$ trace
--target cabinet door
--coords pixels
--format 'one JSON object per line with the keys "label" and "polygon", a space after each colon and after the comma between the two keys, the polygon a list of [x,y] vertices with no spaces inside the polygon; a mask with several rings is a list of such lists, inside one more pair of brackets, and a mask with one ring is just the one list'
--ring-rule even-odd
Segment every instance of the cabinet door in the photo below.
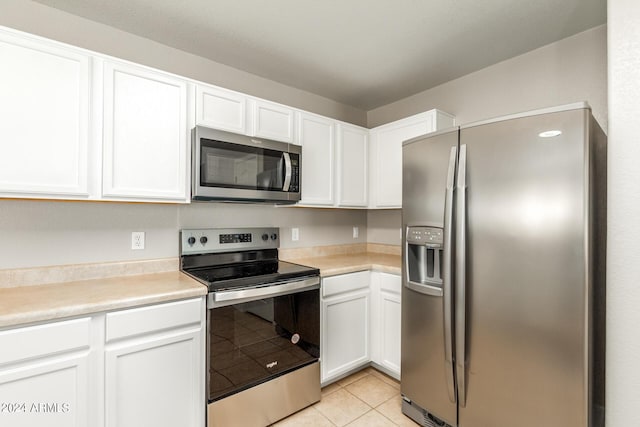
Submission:
{"label": "cabinet door", "polygon": [[370,202],[372,208],[402,208],[402,143],[409,139],[445,128],[453,125],[453,116],[437,110],[431,110],[398,121],[375,128],[371,130],[371,145],[372,152],[371,161],[372,165],[370,174],[371,178]]}
{"label": "cabinet door", "polygon": [[301,176],[301,187],[302,197],[301,204],[327,206],[333,206],[335,201],[334,192],[334,142],[335,126],[333,121],[322,117],[299,112],[299,140],[302,147]]}
{"label": "cabinet door", "polygon": [[62,48],[55,44],[0,31],[0,57],[2,61],[0,68],[0,176],[0,195],[12,197],[88,198],[89,105],[89,57],[70,49]]}
{"label": "cabinet door", "polygon": [[369,362],[369,289],[340,295],[325,299],[322,304],[322,333],[321,362],[322,382],[324,383]]}
{"label": "cabinet door", "polygon": [[96,380],[89,377],[95,375],[90,368],[95,353],[91,352],[90,339],[90,320],[86,318],[8,330],[0,333],[0,405],[0,425],[31,427],[49,426],[56,427],[78,427],[94,425],[97,414],[92,413],[90,401],[97,395]]}
{"label": "cabinet door", "polygon": [[380,283],[377,306],[379,311],[379,329],[377,332],[379,335],[379,360],[376,362],[388,369],[399,378],[400,377],[401,339],[401,302],[400,291],[401,283],[400,276],[397,276],[384,273],[380,273]]}
{"label": "cabinet door", "polygon": [[202,427],[205,419],[204,370],[204,311],[203,298],[109,313],[106,320],[105,383],[105,410],[107,427],[136,427],[146,425],[157,427]]}
{"label": "cabinet door", "polygon": [[247,134],[246,115],[247,98],[242,94],[211,86],[199,85],[196,88],[196,124],[242,134]]}
{"label": "cabinet door", "polygon": [[185,81],[166,74],[124,64],[105,62],[104,69],[104,125],[103,196],[107,198],[142,199],[164,201],[187,201],[188,144],[187,113],[187,85]]}
{"label": "cabinet door", "polygon": [[399,125],[377,131],[375,136],[376,140],[375,166],[376,172],[373,178],[375,181],[376,190],[375,198],[377,207],[400,208],[402,204],[402,143],[406,140],[426,133],[430,126],[426,121],[421,119],[405,122]]}
{"label": "cabinet door", "polygon": [[200,328],[187,331],[131,341],[123,345],[108,348],[105,353],[105,379],[106,423],[107,427],[136,427],[144,425],[159,427],[183,426],[188,427],[202,427],[204,419],[202,408],[205,404],[203,393],[199,388],[205,372],[200,367],[200,353],[204,352],[201,345]]}
{"label": "cabinet door", "polygon": [[338,171],[338,205],[348,207],[366,207],[368,202],[368,132],[366,129],[340,124],[338,127],[338,153],[337,157]]}
{"label": "cabinet door", "polygon": [[321,370],[322,382],[326,383],[361,366],[370,360],[369,320],[370,308],[370,271],[365,271],[356,272],[323,278],[321,286],[322,301],[321,320]]}
{"label": "cabinet door", "polygon": [[252,106],[253,128],[253,135],[259,137],[291,143],[294,143],[294,110],[280,105],[261,100],[252,100]]}

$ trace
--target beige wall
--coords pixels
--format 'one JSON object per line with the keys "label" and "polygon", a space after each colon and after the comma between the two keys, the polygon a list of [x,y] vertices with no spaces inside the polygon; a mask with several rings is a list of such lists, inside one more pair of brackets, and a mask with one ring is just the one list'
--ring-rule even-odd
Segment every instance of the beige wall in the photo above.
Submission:
{"label": "beige wall", "polygon": [[[365,210],[349,210],[279,207],[263,205],[212,203],[196,203],[188,205],[171,205],[140,203],[71,202],[19,200],[0,200],[0,269],[18,268],[54,265],[162,258],[179,256],[178,232],[182,228],[274,226],[281,228],[281,248],[302,247],[367,242],[366,226],[367,216]],[[144,231],[146,235],[145,250],[131,250],[131,231]],[[299,241],[291,242],[291,227],[299,228]],[[359,239],[352,239],[353,226],[359,227]]]}
{"label": "beige wall", "polygon": [[52,8],[26,0],[1,0],[0,5],[0,25],[5,26],[138,63],[269,100],[359,125],[366,125],[366,112],[302,90],[291,87],[194,55],[161,44],[150,40]]}
{"label": "beige wall", "polygon": [[607,305],[606,426],[640,426],[640,412],[638,408],[638,392],[640,385],[640,366],[638,362],[640,351],[640,335],[637,328],[640,323],[640,193],[638,186],[640,179],[640,4],[637,0],[608,0],[609,61],[609,117],[608,178]]}
{"label": "beige wall", "polygon": [[[373,127],[433,108],[437,108],[455,115],[458,124],[471,122],[518,112],[579,101],[589,101],[595,117],[606,132],[607,125],[607,36],[606,25],[595,28],[494,65],[394,103],[368,112],[368,125]],[[400,245],[401,211],[381,211],[368,212],[368,233],[370,242]]]}
{"label": "beige wall", "polygon": [[607,126],[607,60],[606,27],[603,25],[557,42],[499,63],[399,101],[368,112],[368,126],[373,127],[433,108],[438,108],[454,115],[458,124],[462,124],[508,114],[581,101],[589,102],[596,118],[606,132]]}

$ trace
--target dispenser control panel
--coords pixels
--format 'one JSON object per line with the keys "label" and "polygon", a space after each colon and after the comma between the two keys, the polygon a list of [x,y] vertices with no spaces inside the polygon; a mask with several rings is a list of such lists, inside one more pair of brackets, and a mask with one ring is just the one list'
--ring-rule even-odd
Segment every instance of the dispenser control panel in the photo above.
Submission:
{"label": "dispenser control panel", "polygon": [[430,246],[442,246],[443,242],[443,229],[435,227],[408,227],[407,234],[407,242],[411,244],[418,244]]}

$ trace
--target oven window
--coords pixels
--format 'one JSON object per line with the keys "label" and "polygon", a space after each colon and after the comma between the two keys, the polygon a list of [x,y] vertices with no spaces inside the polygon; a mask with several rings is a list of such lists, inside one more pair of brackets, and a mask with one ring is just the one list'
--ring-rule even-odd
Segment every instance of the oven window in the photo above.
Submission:
{"label": "oven window", "polygon": [[201,151],[200,186],[261,190],[282,190],[284,183],[284,163],[282,152],[278,151],[212,140],[201,139]]}
{"label": "oven window", "polygon": [[320,334],[319,290],[308,291],[212,309],[208,311],[209,357],[209,402],[213,401],[258,384],[315,361],[319,358],[319,348]]}

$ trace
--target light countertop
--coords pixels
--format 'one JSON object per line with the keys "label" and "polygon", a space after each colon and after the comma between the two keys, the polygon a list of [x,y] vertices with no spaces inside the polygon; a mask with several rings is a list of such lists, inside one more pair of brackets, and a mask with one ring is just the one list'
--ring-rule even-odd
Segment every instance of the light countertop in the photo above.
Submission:
{"label": "light countertop", "polygon": [[322,277],[332,276],[360,271],[371,270],[401,275],[401,255],[367,252],[361,252],[352,254],[337,254],[333,255],[285,259],[286,261],[318,268]]}
{"label": "light countertop", "polygon": [[90,314],[139,306],[148,304],[166,302],[206,295],[207,289],[204,285],[178,271],[145,274],[39,285],[0,288],[0,327],[5,327]]}
{"label": "light countertop", "polygon": [[[39,282],[50,276],[60,267],[43,268],[36,274],[28,270],[22,276],[32,276],[40,283],[27,286],[16,286],[0,287],[0,328],[85,315],[183,299],[204,296],[207,292],[207,287],[179,271],[172,271],[68,281],[56,283]],[[304,252],[305,256],[283,257],[282,259],[295,263],[319,268],[321,276],[325,277],[353,272],[371,270],[401,275],[401,255],[360,250],[360,246],[346,249],[354,253],[322,253]],[[8,277],[17,271],[3,270],[4,276]],[[103,269],[111,271],[115,265],[105,264]],[[94,270],[83,266],[78,271]],[[103,266],[96,263],[95,268]]]}

